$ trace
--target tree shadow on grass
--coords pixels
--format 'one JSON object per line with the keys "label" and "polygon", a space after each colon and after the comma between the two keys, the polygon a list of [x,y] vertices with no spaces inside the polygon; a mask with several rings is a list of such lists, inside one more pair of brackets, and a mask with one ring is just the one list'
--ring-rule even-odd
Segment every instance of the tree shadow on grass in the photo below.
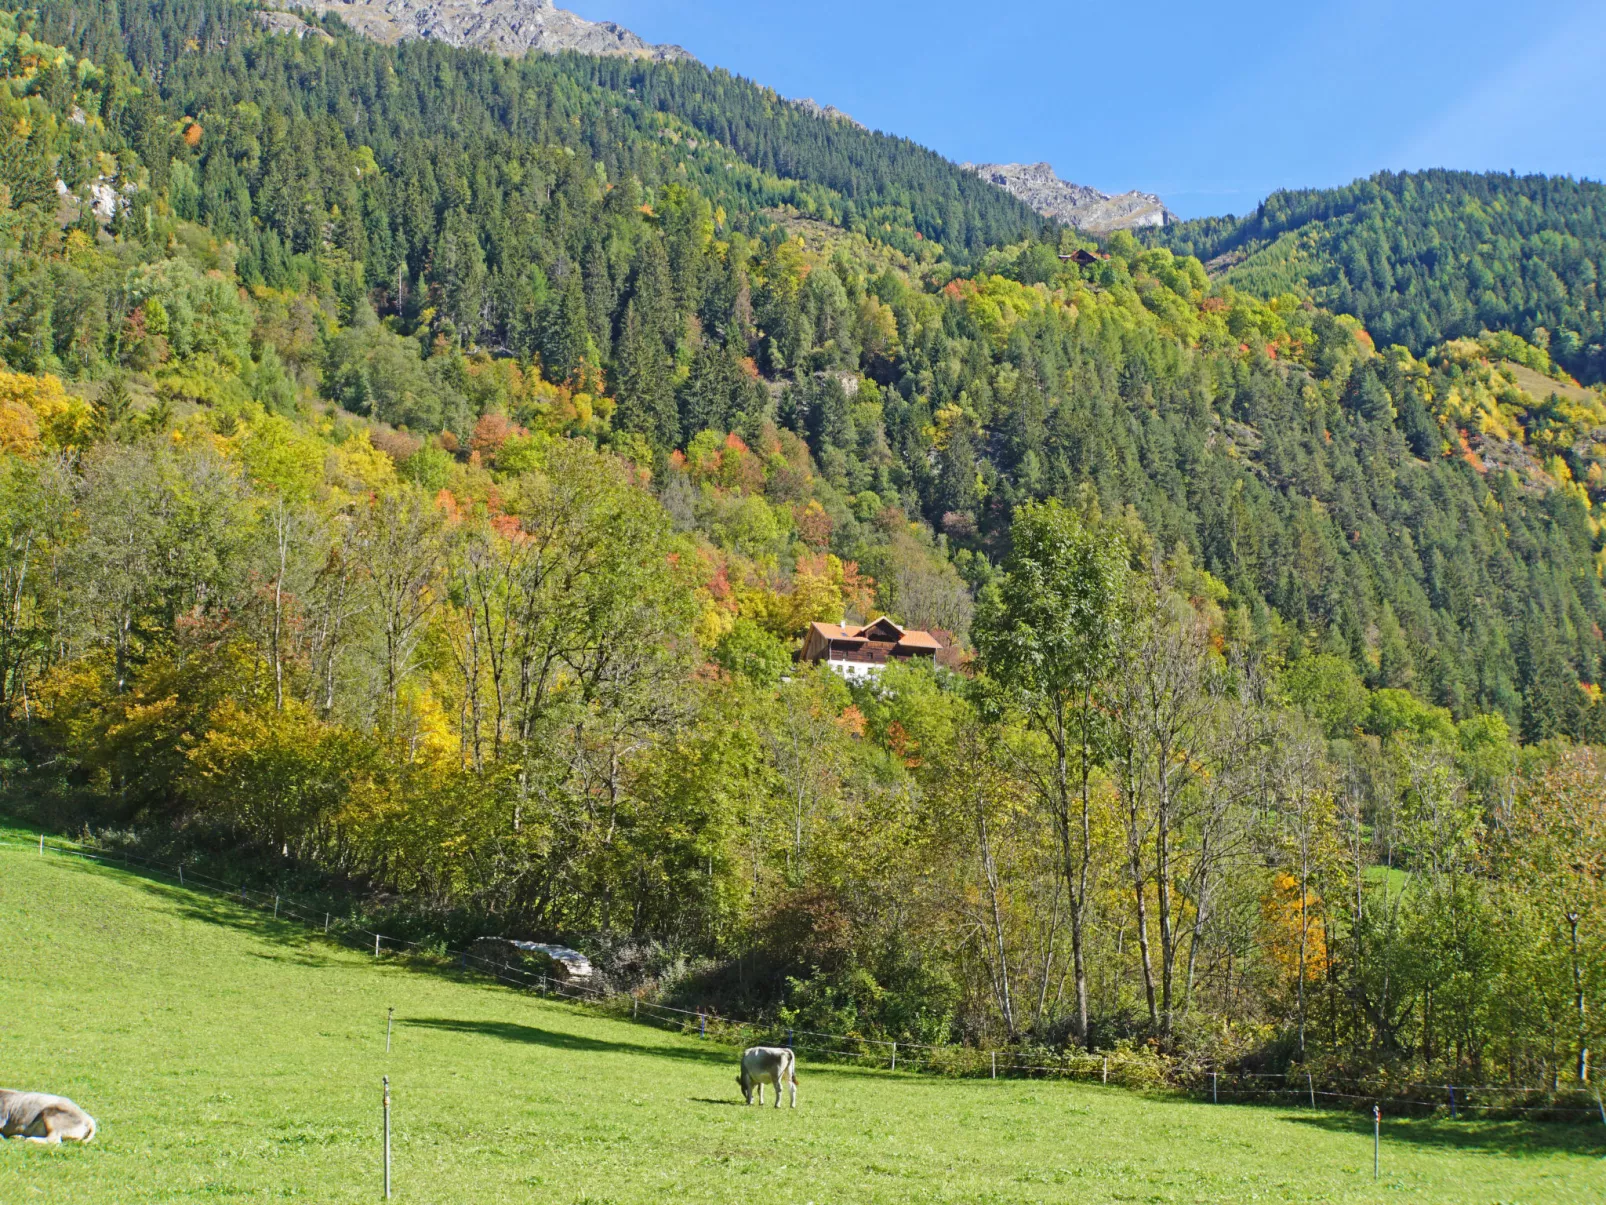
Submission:
{"label": "tree shadow on grass", "polygon": [[[1389,1144],[1407,1144],[1420,1147],[1519,1157],[1543,1158],[1563,1154],[1594,1158],[1606,1155],[1606,1130],[1596,1120],[1591,1124],[1538,1123],[1513,1120],[1384,1119],[1381,1137],[1385,1155]],[[1337,1134],[1350,1134],[1360,1138],[1372,1138],[1373,1126],[1369,1115],[1329,1114],[1285,1114],[1285,1120]]]}
{"label": "tree shadow on grass", "polygon": [[710,1064],[734,1064],[733,1052],[717,1046],[704,1050],[692,1048],[601,1039],[512,1022],[431,1018],[410,1018],[399,1021],[401,1025],[496,1039],[502,1041],[542,1046],[559,1050],[587,1053],[617,1053],[658,1056]]}

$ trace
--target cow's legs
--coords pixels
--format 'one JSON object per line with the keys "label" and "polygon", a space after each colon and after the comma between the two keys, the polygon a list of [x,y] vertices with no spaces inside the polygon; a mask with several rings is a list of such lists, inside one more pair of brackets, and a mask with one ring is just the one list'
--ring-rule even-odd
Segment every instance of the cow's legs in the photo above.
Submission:
{"label": "cow's legs", "polygon": [[782,1105],[783,1088],[785,1081],[784,1072],[778,1070],[774,1083],[775,1094],[774,1107],[778,1110]]}
{"label": "cow's legs", "polygon": [[764,1103],[764,1082],[760,1080],[757,1086],[757,1104],[762,1107]]}
{"label": "cow's legs", "polygon": [[790,1107],[795,1109],[797,1104],[797,1091],[795,1078],[795,1074],[788,1077],[788,1083],[790,1094]]}

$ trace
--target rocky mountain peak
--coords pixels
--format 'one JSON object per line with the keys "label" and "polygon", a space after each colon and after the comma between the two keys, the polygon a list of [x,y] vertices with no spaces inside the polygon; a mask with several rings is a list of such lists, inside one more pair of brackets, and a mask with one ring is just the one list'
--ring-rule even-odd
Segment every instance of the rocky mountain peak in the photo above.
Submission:
{"label": "rocky mountain peak", "polygon": [[1089,233],[1107,233],[1114,230],[1165,226],[1178,220],[1156,194],[1133,191],[1112,195],[1091,187],[1060,179],[1049,162],[1031,164],[963,164],[962,167],[1003,188],[1045,216],[1059,220]]}
{"label": "rocky mountain peak", "polygon": [[283,7],[337,16],[349,27],[380,42],[391,43],[410,38],[431,38],[456,46],[468,46],[514,57],[532,51],[551,53],[570,51],[599,56],[618,56],[668,61],[692,59],[690,53],[676,45],[653,45],[613,22],[592,22],[555,5],[554,0],[279,0]]}

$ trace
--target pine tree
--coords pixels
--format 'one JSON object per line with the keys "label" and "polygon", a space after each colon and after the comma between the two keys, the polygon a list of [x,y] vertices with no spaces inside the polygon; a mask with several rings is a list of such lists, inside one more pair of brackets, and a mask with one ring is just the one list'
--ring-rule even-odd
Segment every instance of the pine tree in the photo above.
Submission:
{"label": "pine tree", "polygon": [[640,433],[656,448],[666,451],[674,446],[678,423],[674,398],[669,379],[669,364],[661,342],[644,324],[633,301],[627,304],[617,360],[614,392],[618,404],[613,425],[622,430]]}
{"label": "pine tree", "polygon": [[596,363],[596,351],[590,335],[587,310],[579,273],[571,268],[561,293],[556,294],[547,310],[542,337],[540,341],[542,359],[550,379],[560,382],[576,381],[584,375],[585,366]]}

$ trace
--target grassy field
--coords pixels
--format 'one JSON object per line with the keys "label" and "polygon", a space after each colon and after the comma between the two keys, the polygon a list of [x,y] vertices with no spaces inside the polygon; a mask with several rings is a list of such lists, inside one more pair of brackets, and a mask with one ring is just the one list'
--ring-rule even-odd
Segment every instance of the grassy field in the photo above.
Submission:
{"label": "grassy field", "polygon": [[[407,1202],[737,1202],[1062,1202],[1598,1202],[1606,1199],[1606,1127],[1391,1121],[1384,1128],[1382,1181],[1373,1184],[1370,1119],[1287,1109],[1199,1104],[1073,1083],[935,1080],[803,1064],[797,1112],[740,1108],[731,1051],[495,987],[375,961],[233,905],[123,872],[0,846],[0,1084],[68,1093],[99,1119],[100,1139],[88,1148],[0,1144],[0,1202],[367,1202],[379,1197],[379,1076],[390,1075],[394,1098],[396,1200]],[[393,1050],[385,1055],[385,1009],[398,1012]]]}

